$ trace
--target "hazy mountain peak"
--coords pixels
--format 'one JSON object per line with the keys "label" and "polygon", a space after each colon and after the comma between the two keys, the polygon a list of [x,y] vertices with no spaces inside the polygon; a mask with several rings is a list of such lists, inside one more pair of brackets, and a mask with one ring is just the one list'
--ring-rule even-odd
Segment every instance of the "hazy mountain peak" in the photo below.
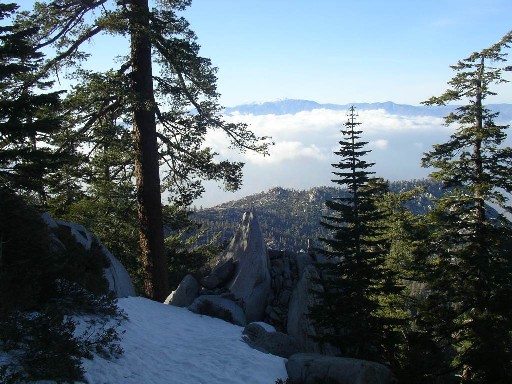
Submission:
{"label": "hazy mountain peak", "polygon": [[[368,103],[349,103],[345,104],[321,103],[312,100],[290,99],[280,99],[278,100],[265,102],[244,104],[225,108],[224,112],[228,115],[234,114],[251,115],[278,115],[295,114],[301,112],[319,109],[336,110],[348,110],[351,105],[355,106],[359,110],[376,110],[381,109],[392,115],[415,116],[427,116],[444,117],[456,108],[456,105],[444,106],[431,106],[400,104],[391,101]],[[512,121],[512,104],[502,104],[490,104],[486,106],[491,110],[500,112],[499,121]]]}

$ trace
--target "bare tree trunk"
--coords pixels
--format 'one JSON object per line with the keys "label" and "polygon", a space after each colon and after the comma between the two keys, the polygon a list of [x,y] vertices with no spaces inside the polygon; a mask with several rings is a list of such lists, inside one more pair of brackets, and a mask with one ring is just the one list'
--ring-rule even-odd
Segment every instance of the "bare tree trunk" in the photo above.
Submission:
{"label": "bare tree trunk", "polygon": [[475,193],[477,213],[477,219],[480,226],[486,219],[485,204],[482,191],[483,175],[483,165],[481,145],[482,145],[481,132],[483,128],[483,116],[482,112],[483,108],[482,103],[482,86],[484,67],[484,60],[482,57],[481,61],[479,75],[476,86],[477,86],[477,91],[475,104],[476,106],[476,114],[475,123],[477,132],[473,146],[474,172]]}
{"label": "bare tree trunk", "polygon": [[132,76],[132,88],[135,99],[133,111],[133,126],[135,138],[135,163],[136,191],[140,229],[140,243],[145,295],[154,300],[163,301],[168,293],[168,286],[167,269],[164,242],[160,186],[158,150],[154,104],[154,95],[152,75],[151,44],[149,37],[149,13],[148,0],[131,0],[130,17]]}

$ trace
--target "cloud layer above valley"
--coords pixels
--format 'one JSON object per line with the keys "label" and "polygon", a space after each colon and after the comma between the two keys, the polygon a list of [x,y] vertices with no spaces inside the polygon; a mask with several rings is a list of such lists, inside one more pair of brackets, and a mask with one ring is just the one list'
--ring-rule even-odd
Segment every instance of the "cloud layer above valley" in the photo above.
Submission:
{"label": "cloud layer above valley", "polygon": [[[252,131],[259,136],[271,136],[275,144],[270,150],[270,157],[248,152],[244,154],[237,153],[229,147],[227,138],[220,132],[209,133],[207,141],[222,157],[245,162],[243,188],[235,194],[226,194],[216,186],[207,183],[207,192],[197,205],[209,206],[265,190],[275,186],[300,189],[323,185],[331,185],[332,163],[339,161],[333,152],[339,149],[340,131],[348,117],[346,111],[320,109],[292,114],[274,115],[231,114],[225,117],[227,121],[247,123]],[[377,175],[392,180],[420,178],[426,177],[429,171],[421,167],[421,156],[435,144],[445,142],[451,133],[451,128],[444,126],[442,118],[431,116],[404,116],[391,114],[382,109],[358,111],[357,121],[362,132],[361,139],[368,142],[367,149],[371,150],[368,160],[376,163],[373,169]]]}

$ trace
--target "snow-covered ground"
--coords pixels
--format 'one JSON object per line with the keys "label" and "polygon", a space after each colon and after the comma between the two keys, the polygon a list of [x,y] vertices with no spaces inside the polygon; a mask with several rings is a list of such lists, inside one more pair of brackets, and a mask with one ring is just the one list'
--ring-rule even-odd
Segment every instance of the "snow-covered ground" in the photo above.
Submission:
{"label": "snow-covered ground", "polygon": [[195,314],[185,309],[162,304],[138,297],[119,299],[119,307],[125,311],[130,318],[121,325],[125,332],[122,339],[123,356],[108,361],[100,357],[83,361],[86,381],[90,384],[161,384],[193,384],[197,383],[212,384],[274,384],[277,378],[286,378],[285,359],[255,350],[242,341],[242,327],[236,326],[221,320]]}

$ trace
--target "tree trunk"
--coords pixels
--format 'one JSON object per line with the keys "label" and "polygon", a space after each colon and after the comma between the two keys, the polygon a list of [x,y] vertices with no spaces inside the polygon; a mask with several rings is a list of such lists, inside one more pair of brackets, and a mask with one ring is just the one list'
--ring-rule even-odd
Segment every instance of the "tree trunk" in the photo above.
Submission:
{"label": "tree trunk", "polygon": [[480,225],[486,220],[485,207],[485,202],[483,196],[482,186],[483,180],[483,163],[481,149],[482,142],[483,118],[482,93],[482,86],[484,71],[484,58],[481,59],[479,75],[476,85],[477,89],[475,105],[476,105],[476,113],[475,120],[476,130],[475,139],[473,145],[474,171],[475,194],[478,224]]}
{"label": "tree trunk", "polygon": [[135,97],[133,111],[133,125],[135,140],[135,162],[136,192],[140,230],[140,243],[144,285],[144,294],[154,300],[163,301],[168,293],[168,284],[166,258],[164,243],[159,170],[158,150],[154,104],[154,95],[152,75],[151,44],[149,37],[149,13],[148,0],[131,0],[130,19],[132,78],[132,90]]}

